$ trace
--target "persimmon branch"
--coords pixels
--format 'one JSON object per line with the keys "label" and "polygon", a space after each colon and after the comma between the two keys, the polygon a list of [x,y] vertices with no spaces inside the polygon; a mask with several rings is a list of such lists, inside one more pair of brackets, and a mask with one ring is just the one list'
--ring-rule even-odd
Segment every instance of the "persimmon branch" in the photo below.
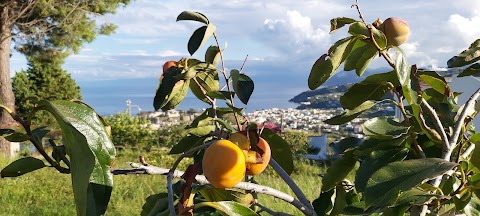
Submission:
{"label": "persimmon branch", "polygon": [[[272,188],[265,186],[248,182],[241,182],[233,187],[234,188],[251,191],[262,194],[269,195],[282,200],[291,204],[301,211],[306,215],[310,215],[312,216],[317,214],[313,210],[306,206],[301,202],[290,195]],[[156,175],[172,175],[172,178],[181,178],[185,172],[178,170],[171,172],[171,169],[164,168],[153,166],[145,166],[137,163],[129,162],[127,163],[134,168],[130,169],[112,169],[111,173],[115,175],[141,174]],[[195,178],[198,183],[202,185],[209,184],[209,183],[205,176],[201,175],[197,175]],[[171,215],[176,215],[174,208],[172,213],[171,211]]]}
{"label": "persimmon branch", "polygon": [[312,210],[313,210],[313,207],[302,191],[294,181],[273,158],[271,158],[269,164],[277,173],[292,190],[294,193],[303,204]]}
{"label": "persimmon branch", "polygon": [[48,140],[50,144],[54,150],[54,151],[56,150],[61,159],[67,166],[69,169],[71,166],[70,162],[66,157],[66,155],[65,155],[61,152],[57,150],[59,148],[55,143],[53,139],[50,139]]}
{"label": "persimmon branch", "polygon": [[30,124],[28,123],[24,120],[18,115],[14,113],[10,113],[12,117],[15,121],[19,122],[25,130],[27,135],[28,135],[30,141],[35,147],[38,151],[52,167],[56,168],[60,173],[66,174],[70,174],[70,169],[63,167],[48,155],[42,146],[38,137],[34,136],[30,128]]}
{"label": "persimmon branch", "polygon": [[437,127],[437,131],[441,133],[440,134],[442,139],[443,148],[447,150],[450,146],[447,135],[445,131],[442,123],[437,113],[434,109],[434,108],[429,105],[427,101],[423,98],[422,97],[422,101],[421,101],[423,106],[426,107],[434,121],[433,121],[436,127]]}
{"label": "persimmon branch", "polygon": [[[225,63],[224,61],[223,52],[220,48],[220,44],[217,37],[216,33],[214,31],[213,35],[217,45],[219,49],[220,58],[221,60],[222,70],[221,70],[225,80],[228,92],[232,92],[229,84],[229,79],[226,73]],[[234,113],[235,120],[239,131],[241,130],[241,126],[239,122],[238,116],[236,112],[232,112]],[[230,102],[234,107],[234,102],[233,95],[230,93]]]}
{"label": "persimmon branch", "polygon": [[365,20],[360,10],[360,8],[358,0],[356,0],[356,3],[351,6],[353,8],[354,6],[357,10],[359,14],[359,16],[363,23],[364,22],[365,24]]}
{"label": "persimmon branch", "polygon": [[478,88],[475,93],[471,96],[465,104],[461,113],[455,125],[453,130],[453,134],[450,139],[449,141],[450,143],[450,147],[453,149],[458,141],[463,125],[465,120],[468,115],[468,110],[474,107],[476,104],[477,99],[480,97],[480,88]]}
{"label": "persimmon branch", "polygon": [[[475,106],[475,104],[477,100],[480,96],[480,87],[467,101],[464,106],[462,111],[454,127],[452,136],[450,137],[449,142],[449,147],[444,151],[441,158],[445,160],[450,162],[452,153],[456,147],[462,128],[464,125],[465,119],[468,115],[468,110]],[[438,188],[440,184],[444,175],[440,176],[438,176],[434,181],[433,186]],[[428,210],[428,206],[424,205],[421,214],[419,214],[423,216],[426,215]],[[474,150],[473,149],[469,147],[467,150],[470,152]]]}

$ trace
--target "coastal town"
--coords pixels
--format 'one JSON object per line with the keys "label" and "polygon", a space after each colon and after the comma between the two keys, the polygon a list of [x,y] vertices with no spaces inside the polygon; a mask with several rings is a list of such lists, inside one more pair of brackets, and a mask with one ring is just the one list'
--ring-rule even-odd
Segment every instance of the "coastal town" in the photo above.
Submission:
{"label": "coastal town", "polygon": [[[251,122],[262,123],[270,123],[276,125],[283,131],[300,131],[318,134],[337,134],[341,137],[347,134],[359,138],[363,137],[361,125],[367,118],[361,116],[348,123],[341,125],[331,125],[324,123],[324,121],[337,115],[341,114],[344,110],[340,108],[330,109],[297,109],[291,108],[285,109],[275,108],[271,108],[245,113],[244,116]],[[147,119],[153,123],[152,127],[157,129],[168,126],[180,124],[183,122],[190,122],[200,115],[202,111],[190,110],[186,111],[182,110],[171,110],[164,112],[161,111],[145,113],[141,113],[139,117]],[[394,114],[394,109],[389,106],[383,107],[381,108]]]}

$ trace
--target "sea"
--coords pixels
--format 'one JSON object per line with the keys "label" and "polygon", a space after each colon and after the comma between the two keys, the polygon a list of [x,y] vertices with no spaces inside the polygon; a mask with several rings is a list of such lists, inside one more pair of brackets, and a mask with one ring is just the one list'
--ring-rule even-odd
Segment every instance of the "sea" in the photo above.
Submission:
{"label": "sea", "polygon": [[[141,79],[103,80],[77,81],[77,84],[80,86],[83,99],[82,100],[94,108],[96,112],[102,115],[108,115],[126,112],[127,106],[127,100],[131,100],[131,111],[133,116],[141,111],[154,111],[153,101],[158,84],[158,79],[152,78],[143,78]],[[254,91],[247,105],[243,104],[239,100],[235,100],[235,106],[241,108],[245,108],[247,113],[258,110],[273,108],[294,108],[299,105],[288,101],[296,95],[306,90],[305,88],[287,87],[284,86],[275,88],[260,86],[256,86]],[[195,109],[200,111],[205,108],[209,108],[209,105],[199,100],[190,92],[189,92],[185,98],[176,108],[178,110],[184,110]],[[217,100],[217,107],[227,107],[226,103],[221,100]]]}
{"label": "sea", "polygon": [[[84,102],[90,105],[101,115],[108,115],[126,112],[127,108],[127,100],[130,100],[132,105],[131,112],[133,116],[141,111],[154,111],[153,104],[153,100],[158,84],[158,78],[143,78],[139,79],[99,80],[77,80],[77,84],[80,86]],[[271,77],[260,77],[255,78],[255,89],[247,105],[243,104],[238,100],[235,100],[235,107],[244,108],[246,113],[258,110],[274,108],[295,108],[299,105],[289,102],[290,99],[304,91],[308,90],[306,81],[307,77],[296,76],[284,77],[276,79]],[[458,103],[463,104],[471,96],[474,91],[480,87],[480,77],[470,77],[456,78],[455,76],[450,84],[453,91],[463,92]],[[209,105],[197,99],[193,94],[189,92],[183,101],[177,106],[176,110],[184,110],[195,109],[200,111],[205,108],[209,108]],[[363,79],[356,76],[334,76],[324,85],[336,85],[354,82],[357,82]],[[478,131],[480,127],[480,115],[477,115],[473,122],[477,126],[476,130]],[[224,101],[218,100],[217,107],[227,107]]]}

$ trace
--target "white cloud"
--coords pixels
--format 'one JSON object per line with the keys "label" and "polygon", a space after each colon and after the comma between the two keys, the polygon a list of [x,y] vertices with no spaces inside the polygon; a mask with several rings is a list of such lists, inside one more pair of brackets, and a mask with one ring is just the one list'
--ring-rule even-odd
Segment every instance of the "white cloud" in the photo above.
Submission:
{"label": "white cloud", "polygon": [[329,30],[329,26],[322,26],[314,27],[310,18],[301,14],[298,11],[294,10],[286,12],[286,19],[265,19],[263,27],[258,35],[263,41],[278,50],[290,53],[287,55],[296,54],[301,54],[310,53],[313,51],[317,52],[319,50],[327,48],[326,44],[329,44],[330,39]]}
{"label": "white cloud", "polygon": [[461,38],[464,42],[469,43],[470,43],[479,38],[480,38],[480,28],[478,28],[480,25],[480,11],[477,10],[475,14],[470,17],[466,17],[458,14],[454,14],[450,16],[448,22],[449,26],[452,31],[452,33]]}

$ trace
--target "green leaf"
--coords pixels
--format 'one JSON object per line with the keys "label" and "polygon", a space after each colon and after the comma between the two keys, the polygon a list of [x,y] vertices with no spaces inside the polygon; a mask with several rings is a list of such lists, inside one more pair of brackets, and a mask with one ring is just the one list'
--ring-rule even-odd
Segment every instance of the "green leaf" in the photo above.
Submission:
{"label": "green leaf", "polygon": [[172,92],[169,96],[168,98],[168,102],[163,106],[160,108],[164,111],[170,110],[173,109],[181,103],[187,94],[189,87],[190,80],[185,80],[181,85],[177,87],[178,86],[174,87],[174,88]]}
{"label": "green leaf", "polygon": [[183,83],[184,85],[185,81],[177,79],[176,76],[180,74],[182,71],[182,69],[175,67],[171,67],[167,72],[162,74],[160,78],[159,85],[156,91],[156,95],[155,95],[153,103],[155,110],[157,110],[164,107],[183,87],[184,89]]}
{"label": "green leaf", "polygon": [[392,83],[386,82],[380,83],[367,83],[369,84],[361,83],[357,83],[352,86],[348,89],[346,93],[340,97],[340,103],[344,109],[354,109],[362,104],[366,101],[370,100],[371,101],[378,101],[382,100],[389,91],[394,87]]}
{"label": "green leaf", "polygon": [[448,93],[450,91],[448,85],[442,76],[441,78],[434,76],[423,74],[418,75],[421,80],[422,80],[439,93],[444,94]]}
{"label": "green leaf", "polygon": [[373,106],[377,104],[377,102],[373,101],[366,101],[362,103],[362,104],[351,110],[347,110],[347,111],[339,115],[333,117],[324,121],[326,123],[332,125],[339,125],[344,124],[354,119],[361,114],[366,111],[373,107]]}
{"label": "green leaf", "polygon": [[469,67],[464,70],[459,74],[458,73],[458,77],[473,76],[479,75],[480,73],[480,63],[476,63],[469,66]]}
{"label": "green leaf", "polygon": [[47,167],[46,166],[42,160],[32,157],[26,157],[17,160],[11,163],[0,172],[0,174],[1,178],[8,177],[16,177],[42,168]]}
{"label": "green leaf", "polygon": [[382,116],[383,117],[378,117],[368,120],[362,124],[363,133],[367,136],[378,139],[392,139],[397,138],[407,133],[410,127],[405,126],[392,117],[388,117]]}
{"label": "green leaf", "polygon": [[194,31],[188,42],[188,50],[191,55],[192,55],[206,42],[215,31],[216,29],[215,25],[211,24],[207,24],[209,25],[203,26]]}
{"label": "green leaf", "polygon": [[[219,86],[219,79],[218,72],[216,71],[209,71],[211,72],[196,74],[198,75],[194,78],[205,92],[218,91],[219,91],[220,87]],[[190,88],[192,92],[196,97],[202,101],[207,103],[210,104],[210,102],[200,88],[195,81],[192,80],[190,83]]]}
{"label": "green leaf", "polygon": [[210,91],[212,92],[208,92],[207,95],[212,98],[224,100],[230,100],[230,96],[232,95],[232,98],[235,94],[234,92],[222,91]]}
{"label": "green leaf", "polygon": [[180,140],[180,142],[173,146],[169,153],[170,154],[179,154],[187,151],[190,150],[190,149],[200,145],[204,142],[206,138],[193,135],[190,135],[185,137]]}
{"label": "green leaf", "polygon": [[366,70],[371,61],[378,55],[378,52],[376,48],[374,47],[369,47],[361,56],[358,60],[355,67],[356,71],[356,74],[361,77]]}
{"label": "green leaf", "polygon": [[406,148],[397,147],[397,148],[388,149],[384,150],[378,150],[371,152],[370,156],[361,162],[359,168],[356,173],[355,180],[355,186],[358,192],[363,192],[367,184],[368,180],[372,175],[374,173],[379,169],[392,162],[404,160],[408,153],[410,149]]}
{"label": "green leaf", "polygon": [[166,193],[159,193],[161,194],[157,194],[151,195],[147,197],[145,202],[142,207],[142,209],[141,216],[147,216],[156,215],[165,211],[168,211],[168,194]]}
{"label": "green leaf", "polygon": [[409,85],[410,83],[410,66],[409,66],[405,55],[402,49],[398,47],[394,47],[395,51],[396,58],[395,61],[395,71],[397,72],[397,76],[400,84],[403,86]]}
{"label": "green leaf", "polygon": [[330,33],[332,33],[337,30],[348,24],[350,24],[356,22],[356,20],[351,18],[345,17],[339,17],[330,20],[331,27],[330,29]]}
{"label": "green leaf", "polygon": [[448,60],[447,65],[449,68],[460,67],[473,63],[479,60],[480,60],[480,39],[478,39],[470,45],[467,49],[463,51],[457,56],[455,56]]}
{"label": "green leaf", "polygon": [[256,201],[255,200],[255,199],[251,193],[246,193],[241,191],[229,190],[214,188],[205,188],[200,190],[199,189],[200,194],[204,197],[206,201],[212,202],[227,201],[232,201],[237,202],[245,206],[249,206]]}
{"label": "green leaf", "polygon": [[51,153],[53,159],[58,163],[62,160],[61,154],[62,155],[66,156],[67,154],[66,149],[64,145],[59,146],[53,147],[52,155]]}
{"label": "green leaf", "polygon": [[207,48],[207,50],[205,54],[205,62],[207,62],[215,66],[217,65],[219,60],[220,60],[220,50],[218,46],[211,46]]}
{"label": "green leaf", "polygon": [[33,130],[32,131],[32,135],[35,137],[41,142],[41,141],[50,131],[49,129],[45,129],[48,127],[44,126],[42,127],[36,128]]}
{"label": "green leaf", "polygon": [[480,169],[480,133],[476,133],[471,137],[469,141],[475,144],[475,147],[473,151],[472,155],[470,159],[470,161],[476,168]]}
{"label": "green leaf", "polygon": [[350,37],[344,38],[338,41],[329,48],[328,52],[328,56],[329,56],[335,71],[337,70],[340,65],[344,62],[352,50],[355,45],[357,41],[357,38],[352,36],[353,37]]}
{"label": "green leaf", "polygon": [[454,196],[453,195],[453,200],[455,204],[455,209],[461,211],[459,210],[463,210],[469,203],[471,199],[473,194],[472,193],[470,190],[468,190],[463,193],[459,194],[461,195],[460,197]]}
{"label": "green leaf", "polygon": [[[349,33],[355,36],[361,36],[364,38],[370,38],[370,32],[366,24],[363,22],[358,21],[350,25],[349,29]],[[374,38],[377,43],[381,49],[385,49],[387,44],[386,37],[383,32],[379,30],[372,26],[370,26],[373,32]]]}
{"label": "green leaf", "polygon": [[333,195],[334,197],[335,191],[335,189],[332,189],[328,191],[321,192],[320,196],[312,202],[312,204],[317,215],[326,215],[330,213],[333,208],[334,200]]}
{"label": "green leaf", "polygon": [[49,112],[54,116],[63,132],[62,138],[71,162],[71,168],[72,184],[77,211],[77,215],[100,215],[105,213],[111,193],[113,184],[113,177],[110,171],[110,165],[115,157],[115,149],[106,131],[103,123],[99,118],[97,113],[89,107],[76,103],[68,101],[41,101],[31,115],[40,110],[44,110]]}
{"label": "green leaf", "polygon": [[188,11],[184,11],[180,14],[179,14],[176,20],[177,21],[189,20],[193,21],[197,21],[208,25],[209,23],[209,21],[207,17],[203,14],[199,12]]}
{"label": "green leaf", "polygon": [[360,42],[362,45],[357,48],[354,49],[351,53],[346,59],[345,63],[344,68],[345,71],[356,70],[357,75],[360,76],[363,74],[371,60],[373,60],[377,54],[378,51],[376,49],[373,45],[374,44],[368,43]]}
{"label": "green leaf", "polygon": [[321,56],[314,64],[311,70],[308,80],[308,85],[311,90],[316,89],[332,77],[342,63],[349,55],[355,44],[358,38],[355,37],[348,37],[340,40],[330,47],[329,53]]}
{"label": "green leaf", "polygon": [[343,181],[351,170],[355,167],[357,161],[353,156],[351,153],[347,153],[340,159],[335,161],[327,170],[325,175],[323,176],[322,181],[322,186],[321,191],[325,192],[330,190],[334,188],[337,184]]}
{"label": "green leaf", "polygon": [[207,126],[202,126],[190,129],[187,130],[188,133],[192,135],[200,137],[202,136],[206,136],[208,135],[215,130],[215,126],[213,125],[205,125]]}
{"label": "green leaf", "polygon": [[293,161],[292,152],[290,148],[290,146],[283,138],[276,134],[268,128],[264,128],[262,132],[261,137],[266,140],[269,144],[271,149],[272,154],[272,158],[283,168],[288,175],[290,175],[293,171]]}
{"label": "green leaf", "polygon": [[336,215],[340,215],[343,211],[343,210],[347,205],[346,199],[347,197],[345,189],[342,185],[337,185],[335,188],[335,199],[333,208],[329,215],[332,216]]}
{"label": "green leaf", "polygon": [[400,86],[400,84],[398,81],[398,79],[395,71],[391,71],[389,72],[383,73],[373,74],[367,77],[362,81],[360,83],[368,84],[377,83],[382,83],[387,82],[391,83],[395,86]]}
{"label": "green leaf", "polygon": [[480,199],[476,196],[472,196],[472,197],[469,202],[465,207],[464,209],[464,213],[468,216],[476,216],[480,215]]}
{"label": "green leaf", "polygon": [[204,207],[209,207],[213,208],[222,213],[222,215],[235,216],[257,216],[257,214],[251,209],[247,207],[236,202],[230,201],[223,201],[219,202],[201,202],[197,204],[195,204],[194,209],[198,209]]}
{"label": "green leaf", "polygon": [[3,137],[4,138],[9,141],[12,142],[22,142],[27,141],[29,140],[29,136],[26,134],[18,132],[13,132],[13,133]]}
{"label": "green leaf", "polygon": [[396,206],[401,205],[407,204],[410,205],[417,205],[422,204],[429,200],[432,196],[433,197],[437,195],[430,193],[426,191],[421,190],[417,188],[412,188],[414,189],[408,190],[406,191],[401,193],[395,203]]}
{"label": "green leaf", "polygon": [[400,192],[406,191],[427,180],[441,175],[456,166],[457,164],[436,158],[426,158],[424,159],[419,159],[395,162],[393,162],[383,167],[374,173],[368,181],[364,194],[365,200],[367,207],[374,206],[387,206],[393,204],[397,198]]}
{"label": "green leaf", "polygon": [[215,74],[217,70],[217,68],[212,64],[207,62],[195,61],[189,61],[187,62],[188,66],[188,69],[184,76],[178,76],[177,74],[176,78],[181,79],[190,79],[196,76],[197,74],[202,73],[206,73]]}
{"label": "green leaf", "polygon": [[250,98],[250,97],[254,90],[254,82],[248,76],[244,74],[240,74],[238,70],[231,70],[230,74],[232,78],[232,84],[235,92],[242,103],[247,104]]}

